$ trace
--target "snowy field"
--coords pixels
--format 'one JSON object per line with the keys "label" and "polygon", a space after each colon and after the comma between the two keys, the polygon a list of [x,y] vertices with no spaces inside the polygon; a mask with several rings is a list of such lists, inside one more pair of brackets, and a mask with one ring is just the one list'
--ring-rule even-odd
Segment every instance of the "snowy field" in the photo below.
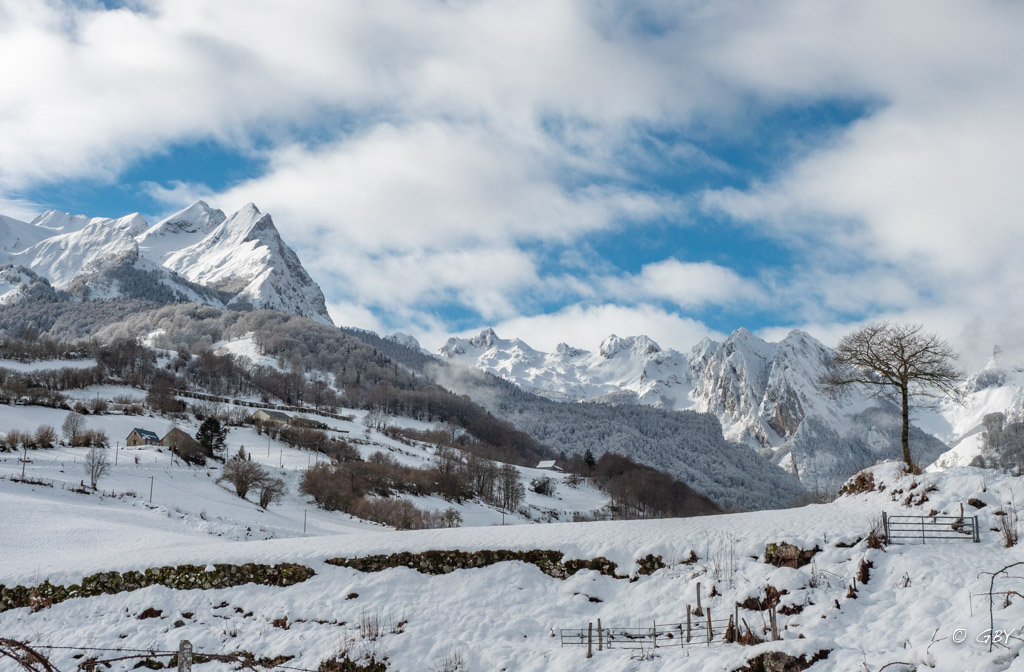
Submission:
{"label": "snowy field", "polygon": [[[3,551],[2,583],[74,582],[93,572],[191,563],[300,562],[316,570],[315,578],[288,588],[246,586],[217,590],[176,590],[160,587],[60,603],[32,614],[23,608],[0,614],[0,633],[45,646],[175,649],[183,637],[203,652],[249,651],[262,656],[290,655],[287,666],[310,670],[338,651],[388,658],[388,670],[443,670],[446,661],[462,658],[462,670],[611,671],[734,670],[759,651],[780,650],[795,654],[832,650],[814,669],[875,671],[896,661],[936,670],[1024,670],[1017,657],[1024,618],[1024,599],[997,597],[995,626],[1014,635],[991,653],[980,639],[988,626],[988,573],[1024,559],[1021,547],[1004,549],[994,510],[1017,498],[1017,480],[970,468],[919,476],[899,476],[891,463],[875,468],[877,482],[887,488],[805,508],[672,520],[473,527],[396,533],[339,520],[340,533],[244,541],[174,516],[173,508],[156,509],[0,480]],[[582,648],[562,648],[553,632],[601,620],[607,628],[685,621],[685,604],[693,604],[697,581],[702,583],[704,605],[718,617],[731,614],[736,601],[763,594],[767,585],[784,591],[782,607],[803,607],[798,613],[778,616],[783,640],[750,647],[727,645],[658,648],[643,655],[623,649],[604,650],[588,661]],[[556,549],[573,558],[607,557],[618,564],[621,575],[635,573],[635,559],[660,554],[670,567],[632,582],[584,570],[566,580],[552,579],[532,566],[514,561],[432,577],[402,567],[372,574],[324,564],[326,558],[433,549]],[[868,549],[862,539],[880,513],[957,513],[970,497],[987,504],[980,511],[967,504],[966,514],[981,518],[981,542]],[[801,569],[775,568],[763,562],[765,544],[780,541],[823,550]],[[848,588],[864,559],[873,563],[869,581],[848,598]],[[53,659],[63,671],[75,668],[74,650],[56,649]],[[741,609],[741,616],[759,631],[763,614]],[[367,637],[368,620],[383,623],[379,637]],[[996,590],[1024,589],[1019,579],[1000,583]],[[162,617],[140,620],[137,616],[151,607],[162,611]],[[204,483],[206,476],[197,470],[177,478]],[[901,503],[909,494],[928,500],[909,508]],[[693,551],[699,558],[694,565],[679,564]],[[198,669],[232,669],[211,662]],[[150,470],[164,469],[158,453]],[[289,630],[272,625],[287,617]]]}

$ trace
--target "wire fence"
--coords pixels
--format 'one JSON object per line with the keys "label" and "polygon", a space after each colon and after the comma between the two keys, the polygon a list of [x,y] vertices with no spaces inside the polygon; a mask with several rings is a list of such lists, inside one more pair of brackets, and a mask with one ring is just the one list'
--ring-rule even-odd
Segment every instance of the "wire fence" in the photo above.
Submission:
{"label": "wire fence", "polygon": [[648,627],[597,627],[560,629],[560,646],[596,646],[600,649],[647,649],[719,644],[725,644],[731,628],[735,628],[732,617],[724,619],[697,619],[688,623],[659,624],[654,622]]}

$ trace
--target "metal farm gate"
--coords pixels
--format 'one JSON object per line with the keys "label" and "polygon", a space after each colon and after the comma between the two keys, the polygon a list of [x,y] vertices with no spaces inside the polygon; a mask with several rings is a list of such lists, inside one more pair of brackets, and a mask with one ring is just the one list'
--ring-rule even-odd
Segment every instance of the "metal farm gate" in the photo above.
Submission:
{"label": "metal farm gate", "polygon": [[900,544],[962,542],[980,543],[979,527],[977,516],[966,517],[962,516],[891,516],[883,512],[882,517],[885,538],[887,544]]}

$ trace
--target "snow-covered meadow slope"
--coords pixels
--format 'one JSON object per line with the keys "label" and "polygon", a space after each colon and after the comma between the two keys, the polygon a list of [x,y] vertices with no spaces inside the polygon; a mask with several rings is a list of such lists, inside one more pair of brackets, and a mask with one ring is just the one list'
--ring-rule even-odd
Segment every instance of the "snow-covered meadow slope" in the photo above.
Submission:
{"label": "snow-covered meadow slope", "polygon": [[[184,638],[204,653],[247,651],[261,657],[291,656],[284,665],[313,671],[324,660],[347,650],[351,658],[386,657],[387,670],[736,670],[763,651],[783,651],[795,656],[829,652],[813,669],[840,670],[1019,670],[1024,600],[1004,591],[1022,591],[1022,578],[997,581],[993,614],[1000,641],[991,653],[983,638],[989,626],[989,573],[1024,559],[1020,546],[1005,548],[996,510],[1015,511],[1017,479],[970,467],[920,476],[902,475],[895,463],[872,468],[873,489],[804,508],[685,519],[475,527],[407,532],[368,530],[353,525],[334,534],[247,541],[175,525],[164,512],[142,507],[127,515],[119,503],[1,480],[3,584],[72,583],[101,570],[138,570],[165,565],[299,562],[317,572],[311,579],[286,588],[250,585],[210,590],[176,590],[160,586],[56,603],[35,612],[23,607],[0,613],[0,632],[7,637],[62,649],[46,649],[61,670],[77,666],[76,647],[171,650]],[[694,605],[698,581],[715,620],[733,614],[734,605],[778,589],[780,640],[757,645],[663,646],[643,653],[612,647],[586,661],[583,647],[561,647],[558,630],[595,624],[616,628],[685,622],[686,604]],[[403,566],[370,574],[323,562],[330,558],[454,549],[469,551],[546,549],[564,552],[567,559],[605,558],[618,564],[619,578],[584,569],[566,579],[552,578],[529,563],[507,562],[431,576]],[[981,541],[868,548],[867,536],[881,514],[960,513],[980,519]],[[808,565],[797,568],[771,566],[764,561],[766,545],[781,542],[819,551]],[[762,636],[768,613],[740,607],[739,615]],[[639,576],[637,559],[658,555],[668,567]],[[59,552],[60,537],[73,534],[70,549],[84,542],[87,552]],[[206,663],[200,669],[232,669],[228,664]],[[139,619],[149,609],[159,610],[160,616]]]}

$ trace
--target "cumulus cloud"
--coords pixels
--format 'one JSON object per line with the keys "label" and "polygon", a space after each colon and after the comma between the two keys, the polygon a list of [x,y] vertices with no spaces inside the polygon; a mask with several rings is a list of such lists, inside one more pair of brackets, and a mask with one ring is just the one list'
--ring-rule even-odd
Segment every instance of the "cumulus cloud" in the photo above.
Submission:
{"label": "cumulus cloud", "polygon": [[645,300],[658,299],[668,300],[682,308],[696,308],[709,304],[722,305],[766,300],[765,294],[755,282],[744,278],[731,269],[709,262],[681,262],[673,257],[663,261],[645,265],[637,275],[626,274],[622,276],[606,278],[603,282],[608,293],[619,297]]}

